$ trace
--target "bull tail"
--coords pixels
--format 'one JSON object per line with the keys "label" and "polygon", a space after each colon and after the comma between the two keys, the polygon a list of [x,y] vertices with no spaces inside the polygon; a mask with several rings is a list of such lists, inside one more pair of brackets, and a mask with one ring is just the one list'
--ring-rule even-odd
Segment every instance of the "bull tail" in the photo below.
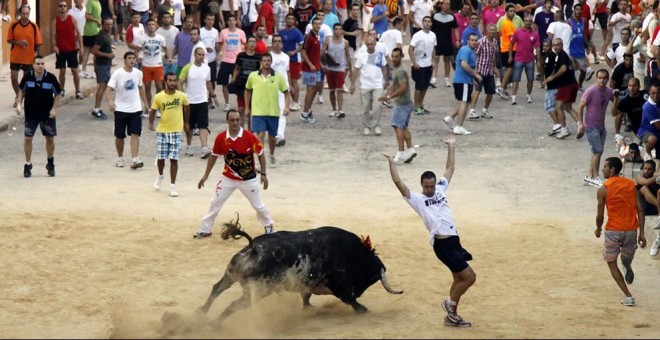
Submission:
{"label": "bull tail", "polygon": [[252,237],[243,230],[239,222],[239,215],[236,211],[236,221],[232,220],[228,223],[224,223],[222,228],[221,235],[222,239],[226,240],[231,238],[236,240],[242,238],[240,237],[244,237],[249,241],[249,246],[252,246],[253,241]]}

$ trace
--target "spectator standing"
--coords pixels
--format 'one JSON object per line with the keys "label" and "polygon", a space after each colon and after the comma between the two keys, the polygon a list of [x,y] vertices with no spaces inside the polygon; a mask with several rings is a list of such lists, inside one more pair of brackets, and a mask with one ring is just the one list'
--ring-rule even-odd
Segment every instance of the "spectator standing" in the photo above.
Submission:
{"label": "spectator standing", "polygon": [[383,85],[387,69],[386,70],[387,62],[384,53],[376,50],[376,42],[373,38],[369,37],[365,42],[367,49],[366,53],[361,53],[357,55],[355,65],[351,77],[350,94],[355,93],[356,81],[359,76],[360,82],[360,88],[361,102],[363,110],[363,135],[367,136],[372,133],[377,136],[381,136],[382,132],[380,125],[382,110],[382,106],[377,105],[378,100],[383,94]]}
{"label": "spectator standing", "polygon": [[[156,33],[156,23],[154,19],[147,19],[147,34],[141,38],[137,45],[139,50],[143,55],[142,67],[143,77],[143,81],[145,89],[147,103],[152,103],[152,95],[151,88],[155,82],[156,93],[163,91],[164,73],[164,64],[163,59],[171,63],[170,55],[167,49],[167,44],[164,37]],[[145,106],[145,118],[148,113]]]}
{"label": "spectator standing", "polygon": [[487,25],[487,34],[478,41],[475,53],[477,57],[476,62],[476,70],[481,76],[483,80],[475,82],[474,90],[472,95],[468,119],[473,120],[477,120],[480,116],[476,114],[476,105],[480,94],[482,90],[486,93],[485,101],[482,110],[481,117],[488,119],[493,117],[489,111],[489,109],[493,96],[496,92],[495,77],[499,72],[496,66],[496,61],[498,54],[497,30],[494,24]]}
{"label": "spectator standing", "polygon": [[552,43],[553,49],[556,55],[556,59],[553,72],[542,82],[543,85],[548,84],[548,88],[556,88],[556,110],[558,119],[561,126],[560,130],[556,135],[556,139],[564,139],[571,135],[566,123],[565,111],[568,111],[571,115],[578,123],[578,129],[581,125],[577,112],[571,107],[575,100],[579,89],[574,74],[574,70],[569,56],[563,49],[563,41],[559,38],[555,38]]}
{"label": "spectator standing", "polygon": [[162,25],[157,29],[156,33],[164,38],[166,46],[167,52],[170,57],[169,59],[165,58],[163,61],[164,67],[164,74],[171,73],[169,72],[176,73],[177,67],[177,61],[174,53],[174,49],[176,37],[179,33],[179,29],[171,24],[172,22],[172,16],[168,13],[164,13],[162,19]]}
{"label": "spectator standing", "polygon": [[247,121],[248,130],[251,130],[251,122],[249,117],[245,118],[245,110],[246,104],[244,96],[246,83],[249,76],[252,72],[259,70],[261,57],[255,50],[256,46],[256,36],[250,36],[247,40],[246,48],[245,52],[242,52],[237,55],[236,62],[232,76],[232,83],[229,85],[230,89],[230,93],[237,95],[237,104],[241,119],[241,124],[245,124]]}
{"label": "spectator standing", "polygon": [[[468,45],[461,47],[456,58],[457,68],[453,79],[454,95],[458,103],[452,113],[444,118],[444,121],[454,134],[461,135],[468,135],[472,133],[463,127],[469,103],[471,102],[471,95],[473,91],[473,83],[475,79],[480,83],[484,80],[476,70],[476,64],[477,58],[474,49],[476,49],[478,42],[477,36],[474,34],[468,37]],[[458,124],[455,124],[455,118],[457,118]]]}
{"label": "spectator standing", "polygon": [[642,118],[640,126],[637,132],[637,136],[645,146],[645,151],[643,155],[643,160],[650,160],[654,158],[653,156],[654,152],[657,158],[660,154],[658,151],[659,147],[658,140],[660,136],[660,107],[658,104],[660,101],[660,83],[652,82],[649,91],[649,95],[648,99],[644,104],[642,108]]}
{"label": "spectator standing", "polygon": [[[487,26],[492,24],[496,26],[500,18],[506,15],[506,11],[500,4],[500,0],[490,0],[487,6],[483,7],[481,15],[482,17],[482,21],[483,33],[487,32]],[[549,0],[547,1],[553,1]]]}
{"label": "spectator standing", "polygon": [[67,66],[71,69],[75,90],[75,95],[76,99],[84,99],[83,95],[80,91],[80,78],[78,70],[79,63],[78,63],[82,50],[77,47],[82,45],[82,36],[75,18],[67,13],[67,5],[65,1],[60,1],[58,5],[59,15],[56,16],[53,25],[51,40],[56,43],[52,50],[56,55],[56,68],[59,69],[59,82],[62,89],[62,97],[66,96],[64,91],[66,78],[66,70]]}
{"label": "spectator standing", "polygon": [[205,159],[209,157],[211,152],[207,145],[209,131],[209,98],[213,99],[216,95],[213,92],[211,77],[211,69],[204,61],[206,50],[201,47],[194,48],[194,61],[186,65],[182,71],[179,83],[179,91],[185,83],[185,94],[188,99],[190,109],[189,122],[190,129],[185,131],[186,137],[186,149],[185,154],[188,156],[194,156],[191,144],[193,136],[192,129],[198,129],[201,146],[201,151],[200,158]]}
{"label": "spectator standing", "polygon": [[429,87],[433,71],[432,62],[432,57],[437,44],[436,35],[430,31],[432,23],[432,19],[428,16],[423,19],[423,29],[414,34],[410,42],[408,53],[411,60],[411,77],[415,83],[414,104],[417,115],[428,113],[424,108],[423,104],[426,93]]}
{"label": "spectator standing", "polygon": [[[300,110],[299,97],[300,88],[298,83],[301,77],[302,67],[300,52],[304,42],[304,37],[301,31],[297,29],[295,25],[296,21],[294,14],[288,14],[286,18],[286,27],[279,32],[283,43],[283,51],[290,57],[290,76],[289,80],[290,88],[290,92],[292,99],[290,110],[295,111]],[[278,143],[282,143],[279,140]]]}
{"label": "spectator standing", "polygon": [[[526,99],[527,103],[532,103],[531,94],[533,87],[535,64],[535,58],[540,58],[540,42],[538,33],[532,29],[533,24],[531,15],[526,15],[524,19],[524,27],[516,30],[511,39],[509,50],[509,63],[513,62],[514,67],[512,79],[513,83],[513,94],[511,97],[511,105],[517,105],[516,96],[520,80],[524,69],[527,81],[527,95]],[[513,47],[516,46],[517,53],[513,56]]]}
{"label": "spectator standing", "polygon": [[352,70],[350,53],[348,43],[343,37],[341,24],[337,23],[334,27],[334,32],[333,36],[325,41],[321,54],[331,56],[333,63],[326,66],[326,75],[328,84],[328,88],[330,92],[330,100],[332,107],[332,111],[330,117],[341,119],[345,117],[345,113],[343,110],[343,95],[344,81],[346,77],[346,69]]}
{"label": "spectator standing", "polygon": [[[388,28],[388,20],[389,12],[385,4],[385,0],[378,0],[378,2],[373,9],[371,21],[376,32],[379,38]],[[327,13],[326,16],[327,19]]]}
{"label": "spectator standing", "polygon": [[[289,55],[283,51],[283,38],[279,35],[275,34],[273,37],[272,51],[270,53],[272,57],[272,61],[271,68],[282,76],[287,84],[289,95],[292,90],[291,82],[292,84],[290,68],[291,60]],[[282,92],[278,92],[279,118],[277,133],[275,137],[276,146],[284,146],[286,142],[285,143],[286,122],[288,114],[284,114],[286,106],[291,110],[291,105],[286,103],[286,94]]]}
{"label": "spectator standing", "polygon": [[[523,23],[519,16],[515,15],[515,6],[509,3],[506,7],[506,15],[500,18],[497,24],[497,28],[500,33],[500,56],[503,70],[501,86],[496,91],[503,99],[510,99],[506,89],[512,76],[514,63],[509,63],[509,52],[511,44],[511,40],[513,35],[517,29],[523,26]],[[516,49],[513,45],[512,51],[512,55],[515,59],[515,53]]]}
{"label": "spectator standing", "polygon": [[460,46],[460,37],[458,29],[458,24],[454,16],[450,11],[450,1],[436,2],[436,12],[433,14],[431,31],[434,33],[437,39],[437,44],[435,47],[435,57],[433,61],[434,66],[433,75],[430,81],[430,85],[436,87],[436,77],[438,72],[440,56],[442,57],[444,68],[444,78],[446,87],[451,87],[452,85],[449,78],[451,65],[451,59]]}
{"label": "spectator standing", "polygon": [[294,8],[293,13],[296,18],[297,22],[297,27],[300,32],[305,32],[307,27],[311,22],[312,18],[315,17],[317,11],[309,2],[309,0],[300,0],[300,6]]}
{"label": "spectator standing", "polygon": [[260,25],[264,27],[268,36],[273,36],[275,29],[275,17],[273,8],[273,4],[272,0],[263,0],[259,8],[258,13],[258,17],[256,22],[253,26],[253,34],[257,32],[257,29]]}
{"label": "spectator standing", "polygon": [[433,13],[433,3],[429,0],[415,0],[409,11],[409,20],[412,26],[411,36],[423,29],[423,19],[428,16],[430,18]]}
{"label": "spectator standing", "polygon": [[546,40],[548,37],[547,31],[549,26],[554,20],[554,14],[552,11],[553,4],[553,0],[545,0],[543,5],[543,9],[534,16],[534,24],[536,25],[539,36],[541,42]]}
{"label": "spectator standing", "polygon": [[[126,0],[126,5],[127,3],[128,10],[131,14],[136,13],[140,14],[140,18],[139,22],[144,25],[146,25],[146,22],[149,18],[149,13],[150,9],[156,9],[154,8],[150,8],[154,5],[151,2],[154,0]],[[196,1],[199,2],[199,0]]]}
{"label": "spectator standing", "polygon": [[322,87],[321,72],[321,59],[320,54],[322,44],[318,36],[322,25],[322,20],[317,17],[312,22],[312,30],[306,35],[301,52],[303,60],[302,67],[302,82],[307,88],[306,95],[304,101],[303,113],[301,111],[301,119],[308,123],[312,124],[317,121],[313,114],[311,109],[314,98],[318,92],[319,82]]}
{"label": "spectator standing", "polygon": [[[461,35],[461,46],[467,46],[468,38],[470,34],[475,34],[480,40],[483,36],[479,29],[479,16],[477,13],[473,13],[469,15],[470,17],[469,27],[468,25],[462,32]],[[485,32],[488,33],[487,29]]]}
{"label": "spectator standing", "polygon": [[114,56],[111,43],[112,43],[112,39],[110,35],[113,23],[112,18],[108,18],[101,21],[103,22],[102,29],[96,37],[91,52],[95,56],[94,63],[94,68],[97,81],[97,89],[95,97],[95,105],[91,114],[95,117],[103,120],[107,119],[107,115],[101,110],[101,102],[111,75],[112,60]]}
{"label": "spectator standing", "polygon": [[19,91],[19,83],[18,79],[19,71],[23,70],[23,77],[32,70],[35,56],[39,51],[39,47],[42,43],[42,37],[38,26],[29,19],[30,13],[30,6],[22,6],[20,9],[20,18],[10,24],[7,34],[7,43],[11,45],[9,60],[10,58],[11,81],[15,96],[14,107],[17,107]]}
{"label": "spectator standing", "polygon": [[219,43],[219,57],[221,55],[220,66],[216,81],[218,85],[222,85],[222,91],[225,103],[224,111],[228,111],[231,107],[229,100],[229,95],[228,86],[230,83],[230,78],[234,70],[238,54],[243,51],[243,47],[247,42],[245,33],[241,29],[237,28],[237,18],[231,15],[227,19],[227,23],[228,27],[224,29],[220,32],[218,43]]}
{"label": "spectator standing", "polygon": [[[200,38],[206,47],[206,55],[207,65],[209,66],[211,74],[211,81],[213,92],[215,92],[215,85],[217,80],[218,68],[217,61],[218,57],[216,51],[220,51],[219,32],[214,26],[216,16],[209,12],[205,17],[204,22],[205,26],[200,29]],[[208,103],[210,109],[215,109],[214,101],[217,104],[217,100],[213,98],[209,98]]]}
{"label": "spectator standing", "polygon": [[190,62],[193,48],[193,43],[191,39],[191,31],[193,27],[193,17],[189,15],[185,17],[184,23],[183,30],[178,33],[175,40],[174,49],[174,54],[178,56],[177,63],[177,75],[180,73],[184,66]]}
{"label": "spectator standing", "polygon": [[93,78],[93,74],[88,74],[86,70],[89,56],[91,50],[94,45],[96,37],[99,33],[102,25],[101,14],[101,5],[99,0],[88,0],[86,6],[85,19],[86,19],[83,31],[83,53],[81,65],[81,76],[86,79]]}
{"label": "spectator standing", "polygon": [[126,42],[129,50],[134,52],[137,57],[137,61],[136,67],[141,70],[141,67],[143,56],[140,45],[145,33],[146,35],[144,25],[140,21],[141,17],[139,13],[133,13],[131,16],[131,23],[128,27],[126,31]]}

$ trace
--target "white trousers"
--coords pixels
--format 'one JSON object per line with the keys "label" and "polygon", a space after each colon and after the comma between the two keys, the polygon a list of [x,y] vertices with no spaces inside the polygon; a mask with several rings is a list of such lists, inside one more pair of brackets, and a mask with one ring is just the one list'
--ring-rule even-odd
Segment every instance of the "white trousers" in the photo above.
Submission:
{"label": "white trousers", "polygon": [[277,137],[282,138],[280,139],[285,139],[286,121],[287,117],[283,115],[284,110],[285,100],[285,94],[280,92],[278,96],[278,102],[280,110],[280,115],[278,124]]}
{"label": "white trousers", "polygon": [[264,227],[273,225],[273,221],[268,210],[260,199],[259,192],[259,176],[254,179],[246,181],[238,181],[222,176],[217,185],[215,195],[211,201],[208,211],[202,219],[200,225],[198,232],[211,233],[216,218],[226,201],[237,188],[248,200],[257,213],[257,218],[260,224]]}

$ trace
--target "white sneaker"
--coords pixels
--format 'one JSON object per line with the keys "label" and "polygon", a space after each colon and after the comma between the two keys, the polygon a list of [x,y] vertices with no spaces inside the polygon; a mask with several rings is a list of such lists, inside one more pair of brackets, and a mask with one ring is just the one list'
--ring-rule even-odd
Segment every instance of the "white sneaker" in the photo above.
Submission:
{"label": "white sneaker", "polygon": [[164,175],[157,175],[153,185],[154,189],[159,190],[161,189],[161,183],[164,177]]}
{"label": "white sneaker", "polygon": [[430,85],[435,86],[437,82],[437,81],[436,77],[432,77],[430,80]]}
{"label": "white sneaker", "polygon": [[514,95],[512,96],[511,97],[511,105],[517,105],[516,98],[516,96]]}
{"label": "white sneaker", "polygon": [[342,90],[344,93],[348,93],[350,92],[346,85],[345,83],[342,89]]}
{"label": "white sneaker", "polygon": [[498,87],[496,90],[496,92],[501,98],[505,99],[509,99],[509,95],[506,92],[502,87]]}
{"label": "white sneaker", "polygon": [[318,103],[320,104],[324,104],[324,100],[322,95],[318,95],[317,98]]}
{"label": "white sneaker", "polygon": [[532,103],[532,99],[530,95],[527,95],[527,99],[526,102],[528,103]]}
{"label": "white sneaker", "polygon": [[653,256],[657,256],[660,251],[660,236],[658,237],[657,237],[652,246],[650,249],[650,255]]}
{"label": "white sneaker", "polygon": [[365,127],[364,129],[363,127],[363,135],[367,136],[371,134],[370,128]]}
{"label": "white sneaker", "polygon": [[185,154],[190,157],[194,156],[194,154],[191,146],[187,146],[186,149]]}
{"label": "white sneaker", "polygon": [[445,116],[443,119],[443,120],[448,127],[452,130],[455,128],[455,125],[452,117],[450,116]]}
{"label": "white sneaker", "polygon": [[228,104],[225,104],[223,111],[226,112],[230,110],[231,109],[231,105],[227,103]]}
{"label": "white sneaker", "polygon": [[621,135],[617,133],[618,134],[615,134],[615,145],[616,150],[620,150],[621,147],[624,140],[624,137]]}
{"label": "white sneaker", "polygon": [[480,119],[480,116],[476,114],[476,110],[474,109],[470,109],[467,118],[471,120],[476,120]]}
{"label": "white sneaker", "polygon": [[273,225],[269,225],[265,227],[264,226],[265,232],[265,234],[271,234],[275,232]]}
{"label": "white sneaker", "polygon": [[445,87],[451,87],[452,85],[449,79],[450,78],[445,78]]}
{"label": "white sneaker", "polygon": [[453,133],[457,135],[470,135],[471,133],[471,132],[465,129],[465,128],[461,126],[457,126],[453,128]]}
{"label": "white sneaker", "polygon": [[124,167],[124,159],[122,158],[118,158],[116,162],[116,167],[120,167],[120,168]]}
{"label": "white sneaker", "polygon": [[404,160],[405,153],[403,152],[397,152],[397,153],[393,159],[393,162],[396,164],[403,164],[405,159]]}
{"label": "white sneaker", "polygon": [[493,117],[489,111],[488,109],[482,109],[482,112],[481,117],[488,119],[492,119]]}
{"label": "white sneaker", "polygon": [[270,164],[268,165],[272,168],[276,168],[277,166],[277,164],[276,159],[274,155],[270,155],[269,158]]}
{"label": "white sneaker", "polygon": [[621,300],[621,304],[622,304],[625,306],[631,306],[629,307],[635,306],[635,298],[631,296],[632,297],[625,297]]}
{"label": "white sneaker", "polygon": [[378,126],[374,128],[374,133],[376,136],[380,136],[382,133],[382,131],[380,127]]}
{"label": "white sneaker", "polygon": [[572,134],[566,129],[562,128],[558,134],[556,134],[556,138],[559,139],[564,139]]}
{"label": "white sneaker", "polygon": [[176,185],[174,184],[170,184],[170,196],[173,197],[178,197],[179,195],[177,191],[176,190]]}
{"label": "white sneaker", "polygon": [[296,111],[300,110],[300,106],[299,103],[295,102],[292,102],[290,105],[290,110],[292,111]]}

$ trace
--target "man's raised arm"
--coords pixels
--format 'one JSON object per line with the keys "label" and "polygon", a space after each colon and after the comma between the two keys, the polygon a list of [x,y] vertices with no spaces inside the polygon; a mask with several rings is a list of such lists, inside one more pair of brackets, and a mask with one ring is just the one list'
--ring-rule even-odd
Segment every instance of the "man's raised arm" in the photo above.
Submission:
{"label": "man's raised arm", "polygon": [[409,199],[410,197],[410,192],[406,185],[401,181],[395,164],[394,164],[392,156],[384,154],[383,154],[388,160],[391,177],[394,183],[400,192],[403,196]]}

